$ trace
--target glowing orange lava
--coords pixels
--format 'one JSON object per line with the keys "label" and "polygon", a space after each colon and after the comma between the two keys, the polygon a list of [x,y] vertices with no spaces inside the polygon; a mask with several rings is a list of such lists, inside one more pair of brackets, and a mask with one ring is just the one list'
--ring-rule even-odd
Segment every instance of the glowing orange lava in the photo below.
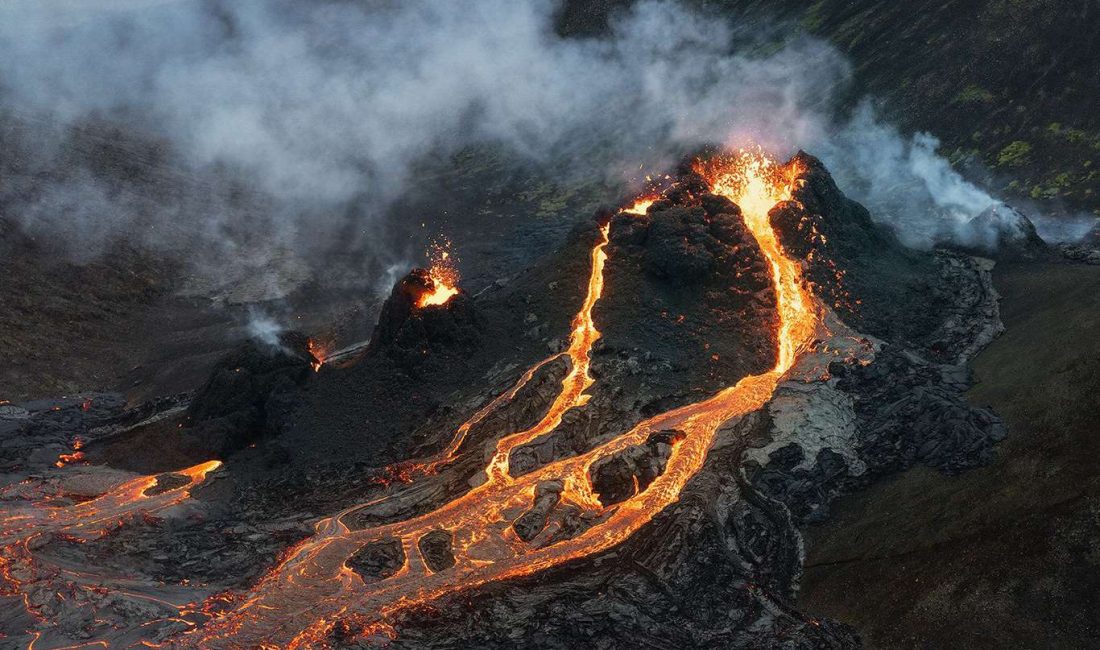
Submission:
{"label": "glowing orange lava", "polygon": [[188,482],[164,491],[156,489],[158,485],[158,476],[143,476],[127,481],[95,499],[64,507],[51,507],[9,511],[0,518],[0,542],[9,543],[12,539],[43,532],[47,530],[63,532],[70,536],[91,539],[98,537],[116,525],[128,515],[139,512],[153,512],[178,503],[189,497],[190,489],[202,482],[208,474],[220,466],[221,461],[209,461],[198,465],[174,472],[187,478]]}
{"label": "glowing orange lava", "polygon": [[460,278],[452,256],[449,251],[449,242],[445,241],[433,243],[430,250],[431,265],[429,271],[429,276],[431,283],[430,291],[421,295],[417,301],[417,308],[432,306],[444,305],[460,291],[457,286]]}
{"label": "glowing orange lava", "polygon": [[313,338],[307,339],[307,349],[313,359],[310,364],[315,372],[319,372],[325,361],[329,353],[329,346],[326,345]]}
{"label": "glowing orange lava", "polygon": [[[746,224],[769,263],[778,306],[776,366],[766,373],[745,378],[709,398],[644,420],[627,432],[580,455],[559,459],[516,478],[508,472],[511,451],[555,430],[568,410],[582,407],[589,401],[591,347],[601,337],[591,313],[603,292],[603,276],[610,225],[603,225],[591,253],[591,269],[585,300],[572,325],[569,347],[564,354],[571,364],[557,396],[540,421],[530,428],[503,436],[496,442],[477,487],[434,510],[414,518],[356,530],[346,517],[385,501],[387,497],[351,507],[317,524],[315,534],[298,545],[252,591],[239,607],[179,640],[180,647],[317,647],[336,625],[354,623],[364,630],[392,638],[394,615],[450,593],[509,578],[525,576],[609,549],[625,540],[678,498],[686,483],[699,471],[720,427],[729,420],[761,408],[813,336],[821,315],[818,301],[804,286],[800,264],[785,256],[767,215],[777,203],[789,200],[799,170],[775,164],[760,154],[744,152],[698,164],[697,168],[715,191],[741,206]],[[679,430],[664,472],[624,502],[604,507],[591,489],[590,471],[596,463],[647,441],[652,433]],[[517,537],[511,525],[532,504],[538,485],[550,480],[563,484],[560,502],[578,508],[589,527],[571,537],[557,541],[553,522],[527,543]],[[399,539],[405,555],[404,565],[392,576],[368,584],[346,562],[367,544],[386,539]],[[420,552],[419,542],[426,534],[444,529],[453,535],[454,566],[432,572]],[[457,454],[468,430],[502,400],[510,400],[538,368],[561,355],[556,355],[531,368],[509,392],[493,401],[461,427],[435,462],[447,462]],[[638,213],[643,200],[623,212]]]}
{"label": "glowing orange lava", "polygon": [[[95,499],[62,507],[52,507],[39,504],[32,507],[5,510],[0,516],[0,594],[22,596],[24,608],[33,620],[48,623],[37,612],[42,603],[31,601],[26,583],[39,578],[34,551],[36,540],[50,534],[78,543],[85,543],[102,537],[134,517],[160,512],[189,498],[191,490],[206,479],[207,475],[221,465],[220,461],[210,461],[173,473],[187,481],[161,486],[157,476],[143,476],[124,482]],[[53,567],[52,571],[74,581],[92,585],[93,589],[103,589],[101,580],[96,575]],[[43,634],[38,631],[28,631],[32,639],[28,647],[32,649]],[[104,641],[89,641],[72,647],[110,646]],[[161,602],[154,597],[130,593],[134,597]]]}
{"label": "glowing orange lava", "polygon": [[84,444],[83,440],[78,438],[73,441],[72,448],[72,453],[66,453],[60,454],[58,459],[55,463],[56,467],[61,468],[71,463],[83,461],[85,457],[85,453],[82,450]]}
{"label": "glowing orange lava", "polygon": [[658,196],[649,195],[636,199],[631,206],[622,209],[624,213],[639,215],[645,215],[650,207],[660,197]]}

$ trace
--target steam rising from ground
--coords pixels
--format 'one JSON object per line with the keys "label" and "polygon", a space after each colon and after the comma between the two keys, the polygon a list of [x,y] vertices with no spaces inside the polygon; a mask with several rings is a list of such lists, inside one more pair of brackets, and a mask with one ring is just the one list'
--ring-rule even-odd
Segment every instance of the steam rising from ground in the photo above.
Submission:
{"label": "steam rising from ground", "polygon": [[964,222],[995,201],[952,171],[929,136],[906,137],[876,119],[869,107],[840,118],[837,104],[850,76],[848,62],[824,42],[797,35],[779,44],[777,35],[756,25],[732,25],[674,2],[643,2],[615,18],[609,38],[565,39],[553,32],[556,2],[500,0],[436,1],[146,0],[10,0],[0,8],[0,120],[6,161],[1,162],[0,208],[33,231],[69,237],[76,251],[93,251],[118,234],[166,249],[212,252],[222,259],[240,254],[256,269],[271,250],[324,251],[338,242],[374,256],[379,275],[395,262],[379,243],[384,208],[417,183],[409,174],[418,159],[448,155],[469,144],[493,141],[573,179],[638,180],[639,170],[659,169],[701,142],[761,143],[779,156],[803,148],[824,158],[845,190],[902,230],[909,244],[926,244],[944,232],[965,238]]}

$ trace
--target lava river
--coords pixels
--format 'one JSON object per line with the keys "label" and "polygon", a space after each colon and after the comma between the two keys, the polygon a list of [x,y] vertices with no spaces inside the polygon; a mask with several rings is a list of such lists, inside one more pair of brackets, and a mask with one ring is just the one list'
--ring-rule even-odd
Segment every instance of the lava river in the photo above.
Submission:
{"label": "lava river", "polygon": [[[61,507],[39,504],[29,508],[13,509],[0,516],[0,579],[5,595],[20,595],[27,614],[34,620],[44,620],[38,610],[41,603],[33,603],[26,586],[53,572],[82,589],[94,590],[104,583],[127,583],[126,596],[159,603],[168,609],[182,610],[184,603],[175,604],[161,600],[159,591],[164,585],[98,575],[79,565],[69,566],[55,563],[46,568],[33,550],[37,542],[55,535],[81,544],[101,538],[134,517],[152,515],[188,500],[192,490],[203,482],[209,474],[221,466],[221,461],[209,461],[173,473],[156,476],[142,476],[126,481],[92,500]],[[50,632],[30,632],[32,638],[28,650],[50,642]],[[110,647],[106,641],[90,641],[74,647]]]}
{"label": "lava river", "polygon": [[[448,594],[499,580],[525,576],[608,549],[624,541],[675,500],[689,480],[700,470],[719,427],[731,419],[761,408],[813,336],[821,316],[820,304],[804,285],[800,263],[785,256],[767,216],[775,205],[790,198],[799,170],[775,164],[758,154],[744,153],[697,164],[696,168],[714,191],[741,206],[746,224],[770,264],[779,313],[776,364],[769,372],[745,378],[703,401],[683,406],[643,421],[625,433],[581,455],[560,459],[517,478],[507,472],[510,452],[556,429],[566,411],[585,406],[593,379],[589,373],[591,347],[601,336],[592,319],[592,309],[601,297],[610,224],[603,225],[591,253],[591,268],[585,301],[573,321],[567,356],[571,365],[556,398],[536,426],[500,438],[484,469],[483,483],[432,512],[402,521],[357,530],[346,524],[346,516],[372,504],[360,504],[318,523],[315,534],[298,545],[231,611],[168,643],[186,647],[314,647],[323,644],[336,622],[350,622],[365,634],[395,635],[389,623],[400,612]],[[681,431],[663,473],[624,502],[604,507],[593,492],[588,473],[595,463],[646,441],[652,433],[671,430]],[[592,525],[570,538],[550,542],[548,529],[528,542],[519,539],[511,525],[518,515],[531,507],[539,483],[557,480],[563,487],[560,503],[578,507]],[[347,563],[364,545],[382,541],[402,545],[405,563],[392,575],[368,584]],[[489,404],[459,429],[440,456],[426,463],[433,468],[454,458],[470,426],[503,401],[513,398],[520,387],[557,354],[530,369],[512,389]],[[432,531],[448,531],[453,537],[454,566],[436,571],[429,569],[418,542]]]}

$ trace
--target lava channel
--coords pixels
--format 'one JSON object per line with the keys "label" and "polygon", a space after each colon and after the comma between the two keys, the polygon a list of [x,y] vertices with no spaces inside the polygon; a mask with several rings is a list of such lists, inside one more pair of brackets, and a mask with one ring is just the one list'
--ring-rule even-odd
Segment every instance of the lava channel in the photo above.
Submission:
{"label": "lava channel", "polygon": [[[285,560],[260,581],[239,607],[173,641],[182,647],[315,647],[323,644],[337,621],[352,621],[366,634],[396,634],[390,625],[396,614],[446,595],[492,582],[528,575],[609,549],[625,540],[678,498],[685,485],[700,469],[721,424],[763,407],[781,379],[812,340],[823,311],[818,301],[805,287],[800,264],[785,254],[769,221],[769,211],[790,197],[799,172],[793,165],[779,166],[758,153],[743,153],[698,163],[695,169],[708,181],[711,191],[740,205],[745,222],[768,261],[777,299],[778,321],[776,365],[768,372],[744,378],[709,398],[644,420],[627,432],[581,455],[558,460],[515,479],[507,471],[511,451],[555,429],[566,412],[588,402],[590,350],[600,334],[592,319],[592,310],[601,296],[610,224],[603,225],[591,253],[591,268],[586,298],[574,321],[567,352],[571,367],[554,402],[536,426],[501,437],[484,470],[484,482],[434,511],[415,518],[354,531],[342,519],[365,503],[319,522],[315,534],[293,549]],[[593,465],[666,430],[683,431],[661,475],[624,502],[604,507],[593,493],[588,474]],[[519,540],[512,527],[516,514],[529,508],[540,482],[555,481],[562,485],[561,502],[580,508],[593,524],[575,537],[549,543],[545,539]],[[381,543],[400,547],[402,560],[395,573],[367,583],[348,563],[365,546]],[[430,569],[419,549],[422,538],[443,531],[452,536],[453,566],[436,571]],[[470,426],[467,422],[436,462],[453,458]],[[511,397],[541,364],[530,370],[510,392]],[[624,212],[642,211],[637,204]],[[488,412],[483,408],[472,421]]]}

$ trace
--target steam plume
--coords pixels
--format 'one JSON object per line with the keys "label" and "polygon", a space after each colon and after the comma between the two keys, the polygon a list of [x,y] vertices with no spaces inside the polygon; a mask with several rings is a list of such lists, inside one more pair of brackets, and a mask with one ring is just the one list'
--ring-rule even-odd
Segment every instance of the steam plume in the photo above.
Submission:
{"label": "steam plume", "polygon": [[846,191],[901,230],[909,244],[924,245],[946,232],[966,238],[965,221],[995,201],[951,170],[928,135],[907,138],[863,108],[846,118],[837,113],[840,91],[849,83],[849,65],[842,55],[822,41],[795,35],[776,49],[773,34],[757,25],[735,25],[675,2],[643,1],[614,19],[610,37],[570,40],[553,32],[554,2],[501,0],[368,2],[264,0],[11,0],[0,8],[0,117],[0,145],[13,154],[1,163],[0,209],[32,231],[68,238],[86,252],[119,235],[174,251],[213,250],[220,259],[291,249],[304,254],[353,240],[374,256],[378,275],[397,261],[377,246],[384,208],[409,188],[410,168],[423,157],[446,155],[472,143],[492,142],[578,178],[626,179],[669,162],[701,142],[760,143],[780,156],[802,147],[826,159]]}

